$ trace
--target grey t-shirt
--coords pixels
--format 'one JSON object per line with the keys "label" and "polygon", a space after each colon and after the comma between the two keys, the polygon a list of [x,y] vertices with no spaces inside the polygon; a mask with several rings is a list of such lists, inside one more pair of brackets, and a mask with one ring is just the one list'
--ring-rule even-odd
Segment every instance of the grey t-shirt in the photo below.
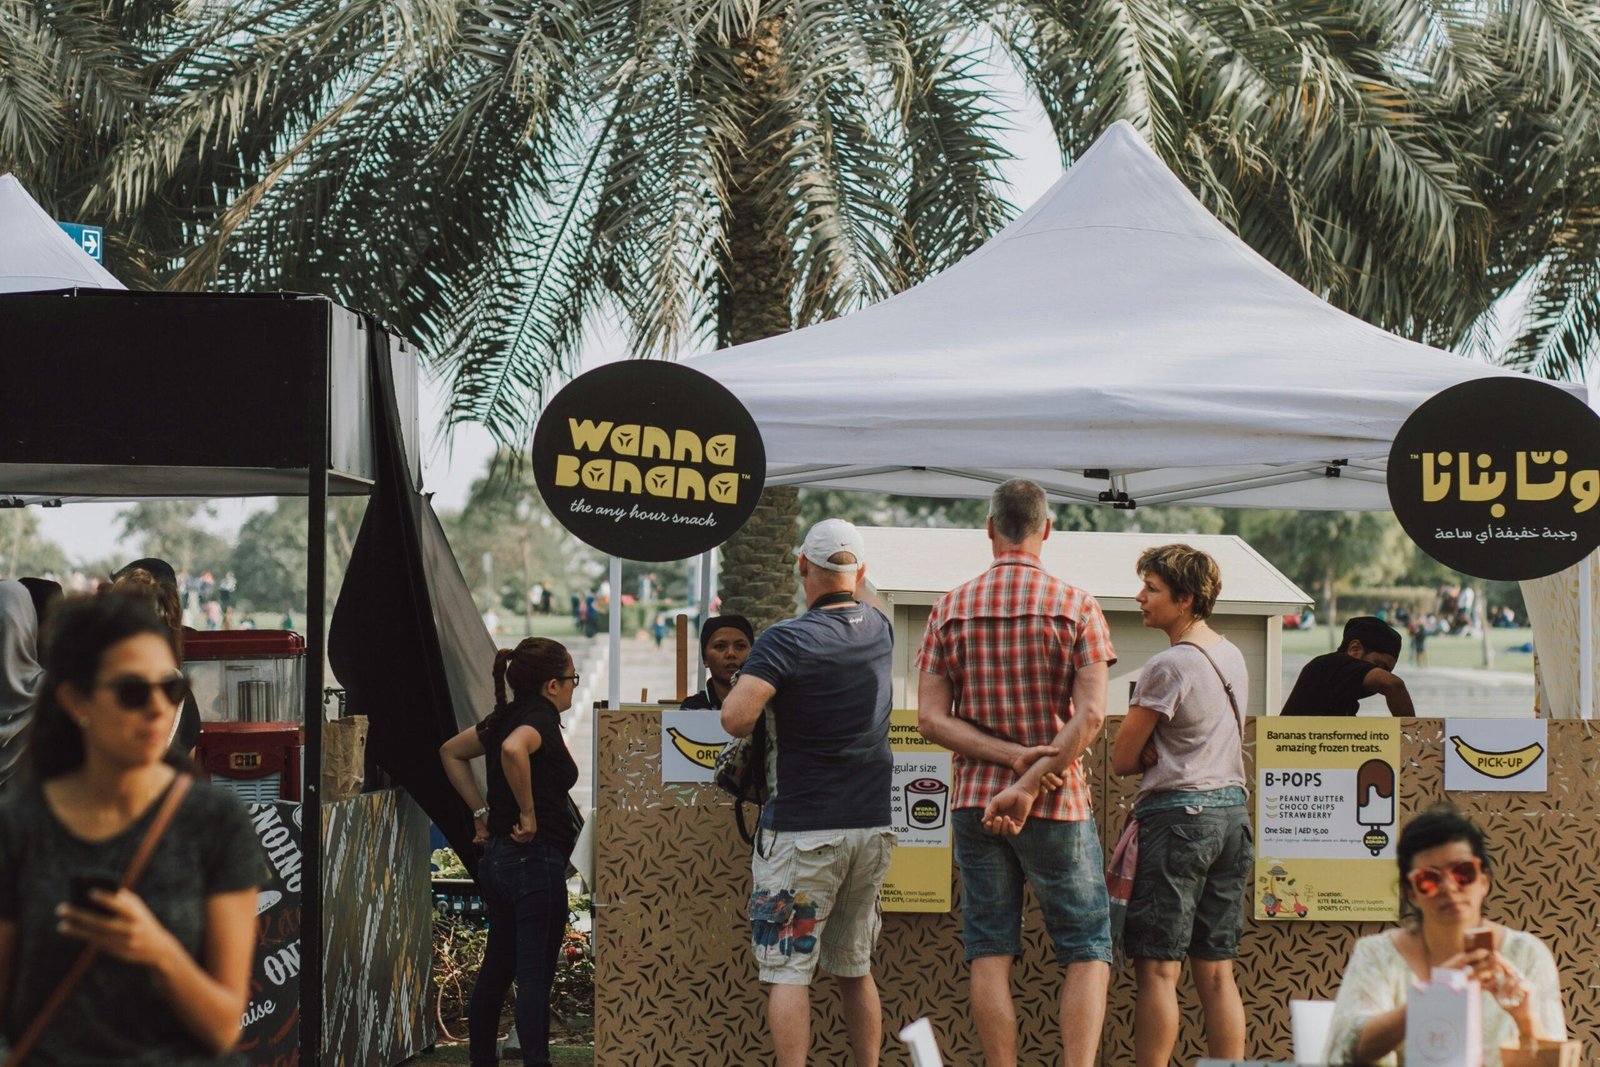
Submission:
{"label": "grey t-shirt", "polygon": [[1232,686],[1242,715],[1248,703],[1248,670],[1239,648],[1225,639],[1206,649],[1218,666],[1215,670],[1202,651],[1189,644],[1177,644],[1153,656],[1142,669],[1130,703],[1150,709],[1162,717],[1152,735],[1159,760],[1142,773],[1139,798],[1165,791],[1206,791],[1246,784],[1242,753],[1242,721],[1236,718],[1216,669],[1221,670]]}
{"label": "grey t-shirt", "polygon": [[[159,808],[159,799],[126,830],[105,842],[89,843],[74,836],[54,816],[37,787],[12,789],[0,805],[0,920],[17,923],[17,951],[3,1029],[8,1043],[17,1040],[79,954],[84,943],[57,933],[54,908],[67,900],[70,876],[93,873],[116,879],[127,866]],[[111,1067],[115,1065],[231,1065],[241,1062],[237,1056],[213,1057],[187,1032],[146,968],[101,955],[76,987],[28,1059],[29,1067]],[[212,895],[259,887],[268,879],[265,859],[245,808],[229,791],[196,781],[181,803],[134,890],[192,957],[201,958],[205,900]]]}

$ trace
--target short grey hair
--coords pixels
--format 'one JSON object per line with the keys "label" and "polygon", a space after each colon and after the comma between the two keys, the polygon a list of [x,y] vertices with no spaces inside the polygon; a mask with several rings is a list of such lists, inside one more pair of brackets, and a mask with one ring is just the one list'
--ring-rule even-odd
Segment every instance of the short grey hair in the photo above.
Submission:
{"label": "short grey hair", "polygon": [[995,489],[991,497],[989,516],[993,523],[995,534],[1006,543],[1018,544],[1039,533],[1050,525],[1052,520],[1044,490],[1038,485],[1026,479],[1017,478],[1006,481]]}

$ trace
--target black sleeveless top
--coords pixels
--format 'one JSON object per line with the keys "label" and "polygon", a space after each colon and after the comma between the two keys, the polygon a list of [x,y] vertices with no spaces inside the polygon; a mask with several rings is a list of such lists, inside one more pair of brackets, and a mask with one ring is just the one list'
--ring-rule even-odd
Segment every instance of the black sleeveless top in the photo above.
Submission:
{"label": "black sleeveless top", "polygon": [[577,782],[578,770],[566,745],[560,726],[560,714],[549,701],[537,695],[516,699],[478,725],[478,735],[486,753],[487,800],[489,805],[488,828],[491,834],[510,835],[521,811],[505,775],[500,753],[505,738],[519,726],[529,726],[538,731],[542,746],[529,756],[531,787],[537,824],[537,840],[570,855],[578,833],[572,819],[568,793]]}

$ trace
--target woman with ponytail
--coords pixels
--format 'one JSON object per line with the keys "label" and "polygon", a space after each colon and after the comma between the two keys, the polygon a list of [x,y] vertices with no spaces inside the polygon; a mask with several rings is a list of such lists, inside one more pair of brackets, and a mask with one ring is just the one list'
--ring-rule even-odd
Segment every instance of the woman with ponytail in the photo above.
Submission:
{"label": "woman with ponytail", "polygon": [[[475,843],[485,846],[477,878],[489,915],[488,943],[469,1007],[470,1062],[477,1067],[496,1065],[499,1013],[513,978],[517,987],[515,1015],[525,1065],[549,1065],[549,998],[568,914],[565,875],[578,830],[572,818],[568,794],[579,774],[561,734],[560,713],[571,707],[578,677],[563,645],[546,638],[527,638],[513,649],[497,651],[493,671],[497,706],[482,722],[450,739],[439,750],[447,776],[474,815]],[[486,756],[487,803],[472,774],[471,760]]]}

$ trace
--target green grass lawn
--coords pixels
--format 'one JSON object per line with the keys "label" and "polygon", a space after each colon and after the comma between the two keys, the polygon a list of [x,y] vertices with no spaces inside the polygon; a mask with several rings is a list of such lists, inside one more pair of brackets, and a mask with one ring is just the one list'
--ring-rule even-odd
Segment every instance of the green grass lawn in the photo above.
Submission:
{"label": "green grass lawn", "polygon": [[[1482,636],[1450,635],[1436,635],[1427,639],[1425,647],[1428,668],[1480,669],[1484,667]],[[1497,671],[1532,673],[1534,656],[1530,653],[1510,650],[1532,641],[1532,631],[1529,627],[1489,630],[1489,642],[1493,655],[1492,668]],[[1328,629],[1319,625],[1310,631],[1283,631],[1283,649],[1286,656],[1317,656],[1330,650]],[[1411,666],[1410,641],[1408,636],[1400,658],[1398,672],[1403,676],[1407,667]]]}

